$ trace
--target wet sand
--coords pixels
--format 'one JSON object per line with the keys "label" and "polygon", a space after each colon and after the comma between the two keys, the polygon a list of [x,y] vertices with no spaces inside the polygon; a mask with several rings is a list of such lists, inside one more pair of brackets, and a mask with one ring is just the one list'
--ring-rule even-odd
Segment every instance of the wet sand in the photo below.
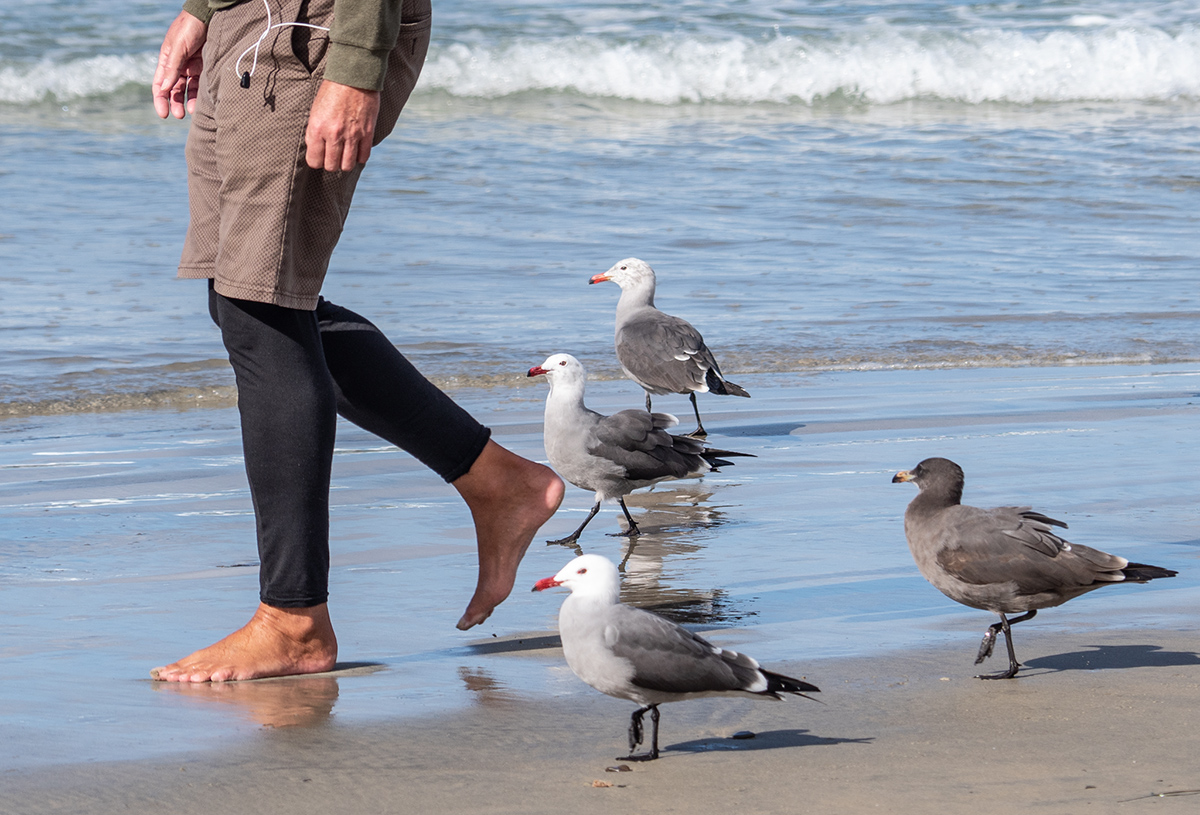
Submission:
{"label": "wet sand", "polygon": [[[697,700],[663,707],[661,760],[616,773],[631,705],[586,691],[532,699],[467,679],[456,691],[470,694],[473,706],[450,715],[342,727],[328,717],[339,679],[328,676],[176,691],[218,705],[238,705],[269,723],[237,748],[137,762],[72,765],[2,775],[0,808],[16,813],[221,812],[294,813],[359,812],[688,812],[705,811],[861,813],[973,812],[977,813],[1193,811],[1200,794],[1200,771],[1193,746],[1200,719],[1200,656],[1194,631],[1088,631],[1084,620],[1072,631],[1051,635],[1029,630],[1018,639],[1027,669],[1017,681],[985,682],[970,678],[970,649],[930,649],[870,658],[781,665],[820,684],[822,704],[806,701]],[[734,740],[728,736],[749,729],[754,739]],[[551,661],[562,657],[556,648],[542,654]]]}
{"label": "wet sand", "polygon": [[[403,455],[343,425],[335,461],[333,606],[344,669],[334,675],[192,688],[151,683],[146,671],[243,623],[255,597],[252,524],[238,458],[236,416],[226,410],[31,418],[1,426],[0,515],[11,552],[0,576],[5,615],[0,659],[0,812],[329,811],[686,811],[735,805],[746,811],[897,812],[1127,811],[1136,806],[1191,807],[1200,796],[1121,801],[1200,788],[1194,751],[1200,675],[1199,461],[1200,369],[1182,366],[858,372],[744,378],[752,400],[704,400],[713,443],[758,455],[711,477],[636,494],[629,505],[647,533],[634,545],[605,535],[620,529],[619,510],[607,506],[585,532],[584,547],[623,561],[625,601],[662,609],[776,668],[822,686],[821,701],[702,700],[663,708],[663,760],[621,774],[604,772],[623,751],[630,706],[584,687],[565,667],[553,633],[560,596],[527,592],[535,579],[554,573],[573,553],[534,543],[512,596],[483,627],[462,634],[452,628],[475,580],[469,520],[451,492]],[[991,684],[972,679],[974,652],[990,616],[954,605],[919,577],[903,542],[901,515],[916,490],[889,477],[928,455],[947,455],[965,466],[969,503],[1028,503],[1069,523],[1068,538],[1180,571],[1179,578],[1095,592],[1016,627],[1018,655],[1028,667],[1016,681]],[[539,386],[455,394],[517,452],[541,459]],[[558,537],[576,526],[592,497],[574,487],[542,537]],[[589,405],[612,412],[641,398],[627,382],[590,388]],[[664,398],[662,408],[686,414],[686,400]],[[758,733],[754,740],[728,741],[740,729]]]}

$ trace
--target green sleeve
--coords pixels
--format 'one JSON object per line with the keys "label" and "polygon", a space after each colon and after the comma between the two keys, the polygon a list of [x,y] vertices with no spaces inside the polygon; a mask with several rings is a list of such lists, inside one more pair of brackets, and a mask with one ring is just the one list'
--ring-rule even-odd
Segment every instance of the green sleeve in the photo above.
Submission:
{"label": "green sleeve", "polygon": [[[334,0],[334,19],[330,33],[330,46],[326,60],[325,79],[366,90],[382,90],[387,67],[388,55],[395,45],[400,28],[402,0]],[[224,7],[235,4],[239,0],[185,0],[183,9],[207,24],[213,13],[213,6]]]}
{"label": "green sleeve", "polygon": [[209,5],[208,0],[186,0],[183,6],[183,11],[187,12],[201,21],[207,24],[210,20],[214,10]]}
{"label": "green sleeve", "polygon": [[335,0],[333,25],[330,34],[330,47],[326,60],[325,79],[366,90],[382,90],[389,53],[394,48],[400,28],[402,0]]}

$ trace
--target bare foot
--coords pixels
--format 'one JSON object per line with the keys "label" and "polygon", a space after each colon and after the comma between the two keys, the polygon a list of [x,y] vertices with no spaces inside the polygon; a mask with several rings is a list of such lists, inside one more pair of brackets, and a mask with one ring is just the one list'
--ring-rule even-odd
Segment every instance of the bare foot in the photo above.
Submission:
{"label": "bare foot", "polygon": [[214,644],[170,665],[153,669],[150,674],[154,680],[181,682],[217,682],[316,673],[331,670],[336,662],[337,645],[326,603],[309,608],[281,609],[260,604],[253,617],[246,625]]}
{"label": "bare foot", "polygon": [[519,564],[538,529],[555,513],[564,495],[564,483],[549,468],[518,456],[490,440],[467,474],[452,482],[471,509],[476,531],[479,562],[479,574],[476,591],[457,625],[458,629],[465,630],[482,623],[511,592]]}

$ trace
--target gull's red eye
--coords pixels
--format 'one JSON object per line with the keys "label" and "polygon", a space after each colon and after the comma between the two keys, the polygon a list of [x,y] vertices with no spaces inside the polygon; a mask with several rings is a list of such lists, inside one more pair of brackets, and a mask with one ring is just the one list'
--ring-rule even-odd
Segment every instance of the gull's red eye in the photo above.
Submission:
{"label": "gull's red eye", "polygon": [[577,572],[577,574],[586,574],[587,570],[586,568],[580,568]]}
{"label": "gull's red eye", "polygon": [[564,366],[567,364],[565,360],[561,360],[559,364],[560,366]]}

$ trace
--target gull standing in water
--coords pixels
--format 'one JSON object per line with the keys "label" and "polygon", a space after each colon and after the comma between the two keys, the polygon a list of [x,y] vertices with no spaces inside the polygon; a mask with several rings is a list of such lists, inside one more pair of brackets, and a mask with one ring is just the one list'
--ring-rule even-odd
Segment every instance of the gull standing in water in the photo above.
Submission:
{"label": "gull standing in water", "polygon": [[549,543],[573,544],[606,500],[617,500],[629,524],[628,537],[641,534],[622,499],[633,490],[665,480],[697,477],[731,463],[724,456],[752,456],[748,454],[709,449],[697,439],[669,434],[666,429],[679,423],[673,415],[628,409],[607,417],[584,406],[586,373],[579,361],[569,354],[555,354],[528,371],[528,377],[545,376],[550,386],[545,412],[544,443],[550,463],[561,476],[578,487],[596,492],[596,502],[589,515],[571,535]]}
{"label": "gull standing in water", "polygon": [[566,663],[580,679],[605,694],[637,703],[640,707],[632,714],[629,736],[630,753],[643,742],[642,716],[650,711],[652,726],[651,748],[647,754],[626,756],[618,760],[648,761],[659,757],[658,738],[659,704],[709,696],[734,695],[779,700],[781,693],[803,696],[820,690],[810,683],[765,670],[751,657],[716,646],[674,623],[647,611],[619,603],[619,575],[615,564],[600,555],[588,554],[574,559],[554,576],[537,581],[534,592],[564,585],[571,593],[561,605],[559,626]]}
{"label": "gull standing in water", "polygon": [[[1141,583],[1178,574],[1172,570],[1138,563],[1082,545],[1070,543],[1053,532],[1052,527],[1067,528],[1066,524],[1025,507],[978,508],[961,504],[965,476],[960,466],[945,458],[927,458],[911,470],[898,472],[892,482],[914,482],[920,490],[905,512],[905,532],[909,547],[923,576],[947,596],[965,605],[998,614],[1001,621],[990,626],[982,641],[975,663],[980,664],[991,655],[999,632],[1004,632],[1009,658],[1009,669],[999,673],[978,676],[982,679],[1005,679],[1015,677],[1020,667],[1014,652],[1010,625],[1033,618],[1039,609],[1057,606],[1083,594],[1114,583],[1130,582]],[[1006,615],[1021,613],[1009,620]]]}
{"label": "gull standing in water", "polygon": [[590,284],[608,281],[616,282],[622,290],[616,313],[615,342],[617,357],[626,375],[646,390],[646,410],[651,411],[651,395],[674,393],[689,395],[697,422],[697,429],[690,435],[702,438],[707,435],[701,421],[695,394],[701,392],[748,397],[749,393],[739,386],[724,379],[714,357],[698,331],[687,321],[660,311],[654,306],[655,274],[648,264],[638,258],[629,258],[616,263],[607,272],[591,277]]}

